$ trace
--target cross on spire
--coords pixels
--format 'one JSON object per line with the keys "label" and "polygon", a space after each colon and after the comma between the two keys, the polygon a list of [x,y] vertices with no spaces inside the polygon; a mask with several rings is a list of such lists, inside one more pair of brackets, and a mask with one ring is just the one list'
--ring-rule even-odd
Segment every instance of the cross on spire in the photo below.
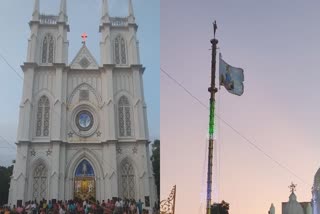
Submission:
{"label": "cross on spire", "polygon": [[85,44],[86,40],[88,36],[87,37],[87,33],[84,33],[81,35],[82,39],[82,43]]}
{"label": "cross on spire", "polygon": [[293,181],[289,187],[291,191],[291,193],[294,193],[296,190],[297,184],[293,184]]}

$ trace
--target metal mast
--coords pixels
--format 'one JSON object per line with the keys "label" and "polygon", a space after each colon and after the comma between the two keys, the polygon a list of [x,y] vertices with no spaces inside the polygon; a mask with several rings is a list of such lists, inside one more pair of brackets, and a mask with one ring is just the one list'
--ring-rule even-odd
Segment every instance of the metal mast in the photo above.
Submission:
{"label": "metal mast", "polygon": [[210,94],[210,105],[209,126],[209,133],[208,162],[207,183],[207,210],[206,214],[211,214],[211,204],[212,184],[212,173],[213,151],[213,147],[214,139],[213,141],[214,133],[214,124],[215,102],[215,93],[217,92],[217,88],[215,86],[216,61],[216,52],[218,41],[215,37],[217,26],[215,21],[213,25],[214,31],[214,38],[210,41],[212,45],[212,51],[211,72],[211,84],[208,90]]}

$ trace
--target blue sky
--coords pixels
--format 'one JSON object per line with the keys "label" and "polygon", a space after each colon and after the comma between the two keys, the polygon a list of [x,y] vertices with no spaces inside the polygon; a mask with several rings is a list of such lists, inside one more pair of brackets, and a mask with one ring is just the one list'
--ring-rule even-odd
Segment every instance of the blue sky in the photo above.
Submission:
{"label": "blue sky", "polygon": [[[148,109],[148,116],[150,139],[160,138],[160,75],[159,71],[160,63],[160,1],[138,0],[133,0],[133,4],[136,21],[138,25],[138,38],[140,42],[140,54],[141,62],[146,68],[144,75],[144,82],[145,96]],[[1,2],[0,13],[0,25],[2,29],[0,36],[0,54],[5,57],[8,62],[20,76],[24,76],[20,67],[25,62],[27,51],[27,42],[30,35],[30,30],[28,25],[33,11],[34,0],[6,0]],[[2,115],[0,122],[0,165],[8,165],[15,157],[15,145],[10,146],[1,139],[2,136],[12,144],[16,141],[16,136],[19,112],[19,108],[22,92],[22,81],[18,75],[0,58],[0,96],[2,100],[0,108]],[[85,31],[88,35],[87,46],[98,61],[100,61],[100,51],[99,47],[100,35],[98,31],[101,13],[101,4],[102,0],[68,0],[68,11],[70,30],[68,35],[69,43],[69,64],[81,47],[81,39],[80,35]],[[109,0],[109,11],[112,16],[126,16],[128,11],[128,0]],[[41,13],[52,14],[58,14],[60,2],[60,0],[40,0]]]}

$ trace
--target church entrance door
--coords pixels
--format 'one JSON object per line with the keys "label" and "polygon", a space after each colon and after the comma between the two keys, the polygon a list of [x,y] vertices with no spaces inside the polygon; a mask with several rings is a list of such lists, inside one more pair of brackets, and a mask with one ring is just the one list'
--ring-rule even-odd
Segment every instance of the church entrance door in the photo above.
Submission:
{"label": "church entrance door", "polygon": [[75,172],[74,187],[74,197],[78,199],[84,200],[95,201],[96,193],[95,176],[93,168],[91,164],[86,160],[82,160],[77,167]]}

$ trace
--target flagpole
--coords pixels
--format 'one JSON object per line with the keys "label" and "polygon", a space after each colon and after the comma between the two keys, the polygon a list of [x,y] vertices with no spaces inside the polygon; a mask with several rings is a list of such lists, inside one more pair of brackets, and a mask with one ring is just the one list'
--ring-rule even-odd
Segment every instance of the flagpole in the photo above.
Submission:
{"label": "flagpole", "polygon": [[216,20],[213,24],[214,32],[214,38],[210,41],[212,45],[212,51],[211,72],[211,84],[208,90],[210,94],[210,105],[209,126],[209,134],[208,161],[207,182],[207,209],[206,214],[211,214],[211,205],[212,185],[212,175],[213,171],[212,166],[213,158],[214,130],[214,123],[215,101],[215,93],[217,92],[217,88],[215,86],[216,63],[216,52],[218,41],[215,37],[216,29],[217,29]]}

